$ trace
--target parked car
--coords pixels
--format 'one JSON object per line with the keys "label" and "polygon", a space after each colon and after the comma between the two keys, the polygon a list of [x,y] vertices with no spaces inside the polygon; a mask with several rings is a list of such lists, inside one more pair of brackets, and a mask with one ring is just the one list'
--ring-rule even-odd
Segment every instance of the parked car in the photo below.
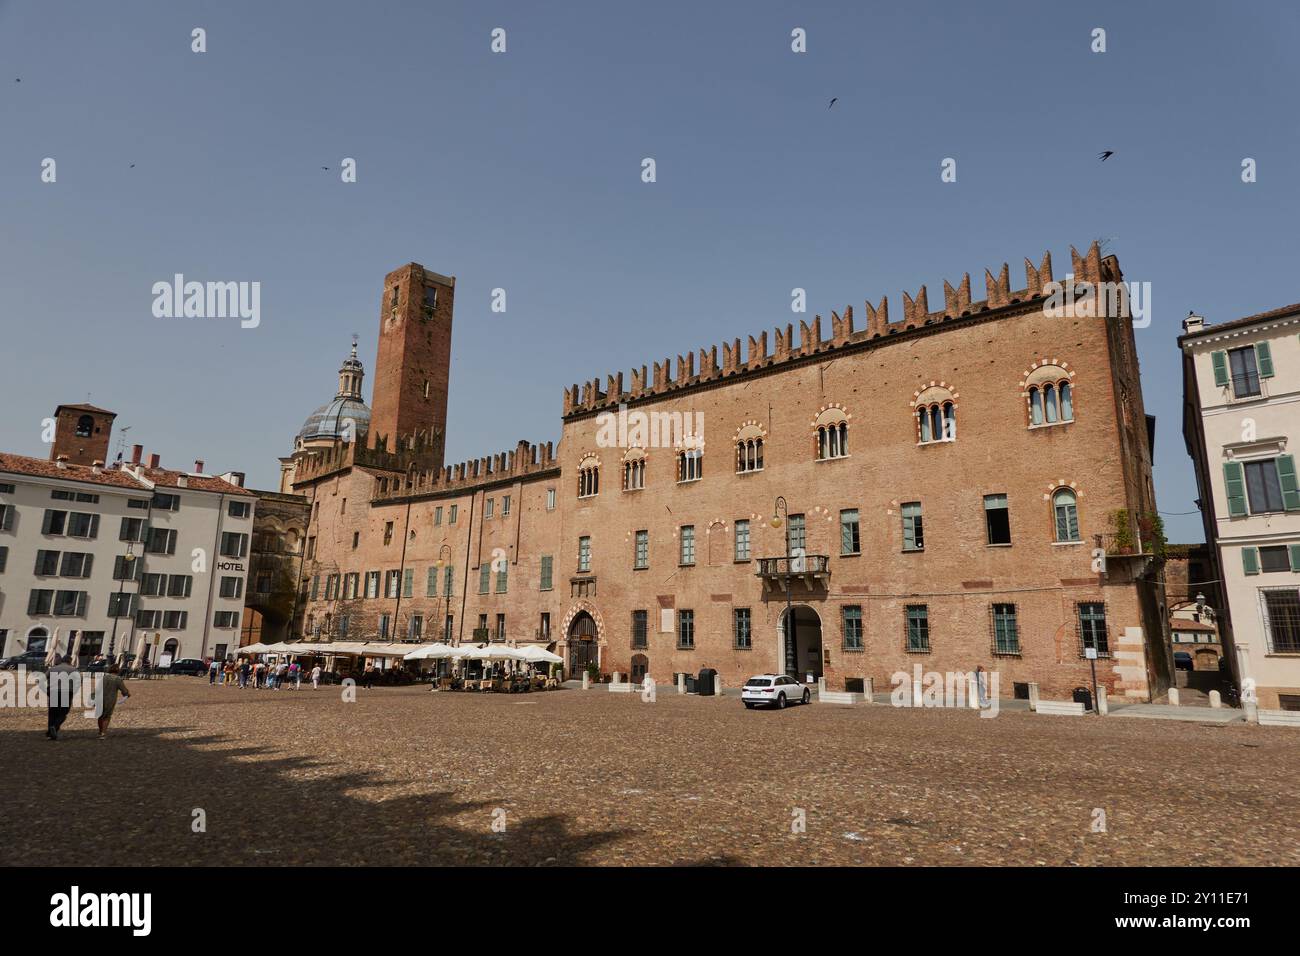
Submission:
{"label": "parked car", "polygon": [[28,652],[0,659],[0,670],[15,670],[22,667],[28,670],[45,670],[46,651]]}
{"label": "parked car", "polygon": [[1175,651],[1174,656],[1175,669],[1193,671],[1193,661],[1190,653],[1183,651]]}
{"label": "parked car", "polygon": [[172,674],[180,674],[194,676],[200,676],[208,674],[208,666],[203,660],[197,659],[181,659],[172,663],[169,672]]}
{"label": "parked car", "polygon": [[809,703],[811,699],[811,690],[795,679],[785,675],[764,674],[751,677],[742,688],[742,700],[746,708],[751,709],[760,705],[770,705],[782,710],[791,702]]}

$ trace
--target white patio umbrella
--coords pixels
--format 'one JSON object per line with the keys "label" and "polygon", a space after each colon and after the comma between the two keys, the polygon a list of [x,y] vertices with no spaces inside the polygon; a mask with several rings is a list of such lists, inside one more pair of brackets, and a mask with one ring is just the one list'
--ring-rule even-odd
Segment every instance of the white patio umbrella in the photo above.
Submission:
{"label": "white patio umbrella", "polygon": [[426,660],[449,659],[454,656],[455,649],[443,643],[436,643],[423,646],[404,655],[404,660]]}
{"label": "white patio umbrella", "polygon": [[45,661],[46,667],[53,666],[57,659],[58,655],[57,651],[59,642],[60,629],[56,628],[53,635],[47,643]]}
{"label": "white patio umbrella", "polygon": [[82,640],[82,633],[79,629],[76,633],[76,637],[70,652],[70,663],[72,667],[77,667],[79,663],[79,657]]}
{"label": "white patio umbrella", "polygon": [[534,663],[540,662],[553,663],[563,663],[563,658],[537,645],[530,645],[519,649],[518,648],[523,660]]}
{"label": "white patio umbrella", "polygon": [[263,653],[268,652],[270,648],[264,644],[260,642],[238,648],[236,654],[246,654]]}
{"label": "white patio umbrella", "polygon": [[135,650],[135,654],[132,663],[133,669],[140,670],[143,665],[143,656],[147,640],[147,634],[141,631]]}

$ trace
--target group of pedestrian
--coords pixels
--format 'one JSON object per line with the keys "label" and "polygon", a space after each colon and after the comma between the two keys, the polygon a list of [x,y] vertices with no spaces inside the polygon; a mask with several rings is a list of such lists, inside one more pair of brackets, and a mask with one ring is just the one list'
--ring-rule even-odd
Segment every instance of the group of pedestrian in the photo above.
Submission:
{"label": "group of pedestrian", "polygon": [[104,739],[109,728],[118,696],[131,697],[125,682],[120,676],[120,666],[115,662],[101,672],[88,674],[83,678],[77,668],[72,665],[70,656],[62,655],[47,671],[47,739],[58,740],[59,733],[77,697],[77,686],[80,680],[87,679],[94,682],[91,703],[97,715],[98,739]]}
{"label": "group of pedestrian", "polygon": [[251,687],[255,689],[282,689],[287,686],[300,690],[305,675],[311,680],[313,688],[318,688],[323,671],[320,665],[316,665],[309,671],[297,661],[272,664],[259,660],[254,662],[242,658],[238,663],[228,660],[223,666],[215,661],[210,672],[210,684],[222,683],[226,686]]}

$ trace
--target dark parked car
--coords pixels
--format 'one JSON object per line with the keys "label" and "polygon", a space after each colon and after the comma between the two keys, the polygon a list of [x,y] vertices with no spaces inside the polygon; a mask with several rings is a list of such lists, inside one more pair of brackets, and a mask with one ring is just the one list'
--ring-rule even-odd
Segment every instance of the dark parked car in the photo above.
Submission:
{"label": "dark parked car", "polygon": [[170,668],[170,673],[194,676],[199,676],[206,675],[208,671],[208,666],[203,660],[197,659],[183,659],[173,662]]}
{"label": "dark parked car", "polygon": [[1176,651],[1173,656],[1176,670],[1193,670],[1193,662],[1190,652]]}
{"label": "dark parked car", "polygon": [[20,666],[28,670],[45,670],[46,651],[29,651],[21,654],[5,658],[0,661],[0,669],[7,670],[17,670]]}

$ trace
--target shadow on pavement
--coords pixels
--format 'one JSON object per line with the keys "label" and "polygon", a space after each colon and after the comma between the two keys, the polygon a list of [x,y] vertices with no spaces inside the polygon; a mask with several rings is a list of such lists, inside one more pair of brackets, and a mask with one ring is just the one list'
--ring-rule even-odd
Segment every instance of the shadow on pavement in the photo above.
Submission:
{"label": "shadow on pavement", "polygon": [[[629,835],[627,830],[571,833],[565,818],[554,814],[527,820],[507,804],[505,833],[492,832],[494,806],[488,802],[466,802],[408,780],[394,781],[372,772],[341,772],[339,767],[251,746],[220,747],[234,742],[221,736],[182,736],[189,728],[122,729],[101,742],[93,732],[77,727],[52,743],[39,731],[0,731],[0,750],[6,754],[6,772],[0,780],[0,864],[95,866],[201,865],[581,865],[593,850]],[[198,809],[206,820],[206,832],[193,832]]]}

